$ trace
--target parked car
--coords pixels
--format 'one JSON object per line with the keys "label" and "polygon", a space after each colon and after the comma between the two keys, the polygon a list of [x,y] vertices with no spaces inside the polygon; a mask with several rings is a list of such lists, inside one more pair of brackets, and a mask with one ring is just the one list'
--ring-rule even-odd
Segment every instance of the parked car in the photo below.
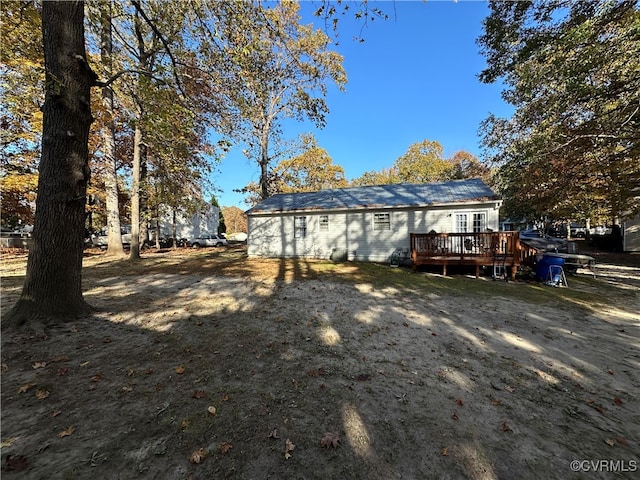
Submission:
{"label": "parked car", "polygon": [[192,239],[188,241],[187,245],[194,248],[197,248],[209,246],[214,246],[216,247],[225,246],[229,243],[227,241],[224,237],[214,234],[204,234],[200,236]]}
{"label": "parked car", "polygon": [[601,225],[600,225],[591,229],[590,233],[593,235],[601,235],[599,236],[611,234],[612,230],[611,226],[606,227]]}
{"label": "parked car", "polygon": [[586,236],[586,227],[578,224],[572,223],[570,233],[571,233],[571,237],[576,238],[585,238]]}
{"label": "parked car", "polygon": [[[91,244],[104,250],[107,248],[108,244],[107,227],[105,226],[98,232],[91,235]],[[122,242],[124,246],[130,245],[131,241],[131,225],[121,225],[121,230]]]}
{"label": "parked car", "polygon": [[522,238],[541,238],[545,236],[542,232],[536,229],[530,229],[528,230],[524,230],[519,232],[519,237]]}
{"label": "parked car", "polygon": [[544,234],[538,230],[532,229],[534,230],[527,230],[519,232],[519,236],[521,241],[540,251],[566,251],[568,247],[568,242],[564,239],[554,237]]}

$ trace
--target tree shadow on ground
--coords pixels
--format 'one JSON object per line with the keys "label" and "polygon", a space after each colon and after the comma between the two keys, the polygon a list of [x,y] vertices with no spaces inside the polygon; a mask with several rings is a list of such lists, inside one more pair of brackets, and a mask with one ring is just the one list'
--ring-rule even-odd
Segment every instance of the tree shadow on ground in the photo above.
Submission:
{"label": "tree shadow on ground", "polygon": [[[340,266],[306,260],[229,261],[211,255],[114,276],[123,264],[85,269],[85,299],[100,309],[94,316],[50,329],[45,336],[22,331],[2,336],[2,385],[3,465],[9,456],[26,455],[29,468],[17,474],[22,478],[407,478],[571,478],[570,460],[610,458],[628,461],[636,457],[640,406],[637,397],[640,361],[637,351],[640,323],[638,315],[623,309],[598,312],[561,300],[567,291],[545,302],[516,300],[518,285],[489,284],[499,294],[488,297],[484,287],[461,292],[460,285],[476,280],[427,278],[402,270],[349,264]],[[324,433],[337,432],[342,442],[338,448],[321,448]],[[190,454],[202,447],[208,456],[199,464],[189,463]],[[287,440],[296,445],[285,458]]]}

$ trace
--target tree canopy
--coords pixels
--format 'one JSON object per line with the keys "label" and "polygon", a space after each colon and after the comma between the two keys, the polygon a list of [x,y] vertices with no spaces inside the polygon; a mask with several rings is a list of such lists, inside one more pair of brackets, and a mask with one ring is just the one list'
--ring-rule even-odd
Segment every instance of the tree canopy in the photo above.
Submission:
{"label": "tree canopy", "polygon": [[442,146],[438,141],[425,140],[412,144],[404,154],[398,158],[390,168],[386,168],[379,171],[370,171],[353,180],[353,185],[371,185],[401,183],[430,183],[458,179],[479,177],[488,182],[490,178],[490,170],[478,160],[476,156],[468,152],[463,151],[457,152],[452,158],[444,158]]}
{"label": "tree canopy", "polygon": [[[35,199],[40,140],[42,129],[42,112],[39,107],[44,101],[44,55],[41,38],[41,17],[32,2],[1,2],[0,7],[3,25],[0,31],[0,42],[4,47],[0,49],[0,91],[4,100],[0,103],[1,128],[0,133],[0,188],[2,195],[0,215],[4,224],[14,227],[20,224],[33,224],[33,206]],[[6,48],[9,44],[13,48]]]}
{"label": "tree canopy", "polygon": [[324,126],[328,107],[325,101],[328,81],[332,81],[341,89],[346,82],[346,75],[342,65],[342,56],[330,50],[331,40],[322,30],[300,23],[299,4],[291,1],[284,1],[262,11],[253,21],[243,20],[227,26],[226,36],[229,40],[232,65],[241,87],[235,94],[233,101],[237,108],[238,121],[233,133],[235,138],[246,145],[245,154],[260,165],[260,192],[262,200],[270,195],[269,183],[273,177],[268,169],[281,152],[276,151],[278,142],[282,139],[282,121],[286,119],[303,120],[308,119],[320,127]]}
{"label": "tree canopy", "polygon": [[487,60],[487,67],[479,76],[483,82],[493,82],[502,79],[506,86],[502,97],[516,108],[514,115],[508,119],[491,116],[484,121],[481,129],[488,159],[498,166],[498,183],[507,200],[508,213],[526,218],[590,219],[599,211],[605,211],[610,219],[637,211],[640,207],[638,187],[640,182],[640,15],[636,1],[600,1],[576,2],[539,0],[531,2],[490,2],[491,14],[484,20],[484,33],[478,41]]}
{"label": "tree canopy", "polygon": [[[268,182],[268,196],[280,193],[291,193],[317,191],[325,189],[342,188],[349,186],[349,182],[346,178],[343,167],[335,164],[325,149],[319,147],[314,137],[308,134],[301,135],[300,143],[295,149],[301,152],[296,155],[281,161],[270,170]],[[245,202],[250,205],[255,205],[263,199],[261,185],[255,182],[251,182],[241,191],[248,195]]]}

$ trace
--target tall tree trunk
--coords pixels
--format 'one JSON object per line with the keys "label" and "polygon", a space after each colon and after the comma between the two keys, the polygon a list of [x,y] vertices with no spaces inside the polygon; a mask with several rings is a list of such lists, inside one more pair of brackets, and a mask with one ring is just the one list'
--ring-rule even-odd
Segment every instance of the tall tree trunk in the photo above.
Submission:
{"label": "tall tree trunk", "polygon": [[176,209],[174,206],[172,209],[172,248],[177,248],[177,220]]}
{"label": "tall tree trunk", "polygon": [[139,125],[135,128],[134,141],[134,152],[132,172],[131,218],[131,242],[130,259],[134,260],[140,258],[140,178],[142,150],[145,148],[142,142],[142,131]]}
{"label": "tall tree trunk", "polygon": [[268,170],[269,160],[268,152],[269,144],[268,130],[265,126],[260,142],[260,149],[261,157],[259,162],[261,169],[260,183],[262,200],[268,199],[269,195],[269,174]]}
{"label": "tall tree trunk", "polygon": [[82,295],[81,278],[85,217],[86,189],[90,174],[88,163],[88,138],[92,118],[90,106],[90,90],[97,78],[87,64],[84,40],[84,4],[80,1],[42,2],[42,25],[46,78],[41,155],[32,248],[29,252],[25,282],[20,299],[3,320],[3,325],[20,325],[37,321],[49,324],[87,314],[90,310]]}
{"label": "tall tree trunk", "polygon": [[[109,86],[102,88],[102,98],[108,119],[102,131],[103,143],[103,152],[105,159],[105,178],[107,225],[107,255],[118,256],[124,256],[122,240],[118,199],[117,168],[115,154],[115,128],[113,120],[114,100],[113,90]],[[101,62],[108,79],[112,74],[112,55],[113,51],[112,36],[112,27],[111,0],[101,4]]]}

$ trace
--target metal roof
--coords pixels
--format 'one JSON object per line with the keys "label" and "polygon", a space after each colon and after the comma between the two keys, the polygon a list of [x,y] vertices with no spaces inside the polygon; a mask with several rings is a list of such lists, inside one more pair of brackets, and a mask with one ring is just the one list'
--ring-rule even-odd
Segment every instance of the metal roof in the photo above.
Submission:
{"label": "metal roof", "polygon": [[246,212],[249,215],[254,214],[319,210],[345,210],[383,208],[395,208],[418,207],[475,201],[485,201],[498,200],[502,198],[479,179],[466,179],[439,183],[421,184],[396,184],[330,189],[313,192],[277,194],[263,201]]}

